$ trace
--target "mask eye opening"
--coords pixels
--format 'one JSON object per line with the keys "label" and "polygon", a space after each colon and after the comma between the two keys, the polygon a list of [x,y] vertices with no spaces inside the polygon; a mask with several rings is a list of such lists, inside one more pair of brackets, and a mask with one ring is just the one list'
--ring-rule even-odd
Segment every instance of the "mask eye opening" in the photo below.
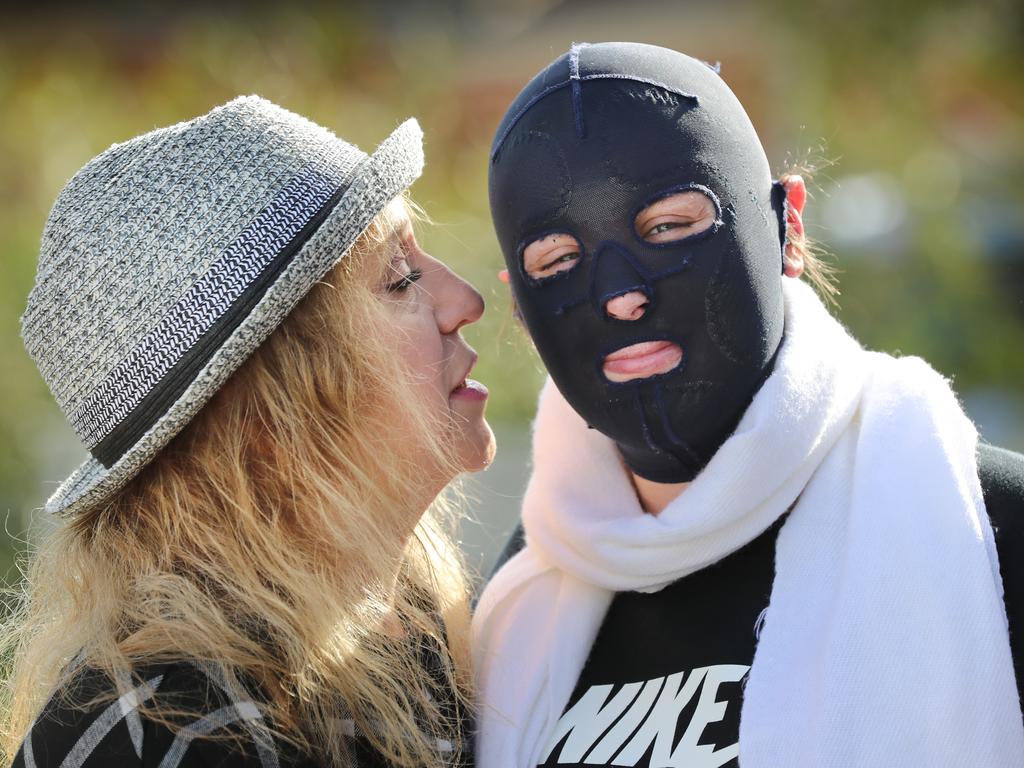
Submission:
{"label": "mask eye opening", "polygon": [[[543,231],[524,240],[517,249],[517,268],[526,283],[535,286],[547,285],[554,281],[566,278],[573,273],[586,256],[586,250],[580,238],[565,229]],[[546,239],[550,241],[546,246],[542,245]]]}
{"label": "mask eye opening", "polygon": [[[634,238],[642,245],[649,248],[667,248],[695,242],[711,236],[723,225],[721,203],[717,195],[711,189],[704,185],[696,183],[687,183],[673,186],[658,192],[648,198],[634,210],[631,220],[631,228]],[[665,199],[688,192],[699,192],[713,205],[713,216],[710,222],[704,224],[704,228],[698,231],[662,241],[653,241],[644,236],[638,228],[638,221],[645,210]]]}

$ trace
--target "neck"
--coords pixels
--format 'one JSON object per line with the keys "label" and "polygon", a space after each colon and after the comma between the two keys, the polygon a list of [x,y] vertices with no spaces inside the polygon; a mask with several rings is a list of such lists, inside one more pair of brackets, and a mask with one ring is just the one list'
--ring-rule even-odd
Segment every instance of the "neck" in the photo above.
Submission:
{"label": "neck", "polygon": [[674,483],[660,483],[645,479],[631,472],[632,481],[644,512],[657,516],[688,486],[690,482]]}

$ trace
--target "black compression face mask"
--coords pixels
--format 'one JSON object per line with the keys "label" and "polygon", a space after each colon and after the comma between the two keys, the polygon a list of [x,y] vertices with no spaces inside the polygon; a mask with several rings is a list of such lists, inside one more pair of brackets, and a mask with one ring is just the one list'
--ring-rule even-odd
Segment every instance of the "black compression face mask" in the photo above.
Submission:
{"label": "black compression face mask", "polygon": [[[784,225],[783,190],[772,180],[763,148],[743,108],[715,71],[704,63],[669,49],[630,43],[580,44],[539,73],[518,96],[500,124],[492,150],[489,187],[492,213],[519,312],[560,392],[586,422],[615,441],[629,467],[638,475],[659,482],[683,482],[694,478],[733,430],[770,369],[783,333],[782,262]],[[681,240],[658,244],[645,241],[633,226],[637,213],[651,203],[685,189],[707,196],[718,216],[709,229]],[[682,361],[674,370],[617,384],[608,380],[602,370],[606,355],[634,343],[667,340],[682,348]],[[522,255],[529,243],[551,233],[566,233],[580,242],[581,256],[571,269],[536,280],[525,271]],[[641,318],[625,321],[608,315],[607,301],[635,290],[648,299]]]}

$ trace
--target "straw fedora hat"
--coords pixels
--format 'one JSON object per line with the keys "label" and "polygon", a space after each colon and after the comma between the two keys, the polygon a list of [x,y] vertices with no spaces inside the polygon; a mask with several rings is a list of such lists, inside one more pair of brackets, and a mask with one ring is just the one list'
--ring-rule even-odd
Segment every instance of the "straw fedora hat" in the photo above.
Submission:
{"label": "straw fedora hat", "polygon": [[321,277],[344,256],[373,218],[420,175],[423,166],[422,135],[416,120],[404,121],[370,156],[318,125],[255,95],[237,98],[197,118],[153,131],[107,149],[75,174],[59,195],[44,228],[36,278],[20,322],[23,341],[53,396],[91,456],[46,501],[46,511],[72,516],[100,505],[130,480],[182,429]]}

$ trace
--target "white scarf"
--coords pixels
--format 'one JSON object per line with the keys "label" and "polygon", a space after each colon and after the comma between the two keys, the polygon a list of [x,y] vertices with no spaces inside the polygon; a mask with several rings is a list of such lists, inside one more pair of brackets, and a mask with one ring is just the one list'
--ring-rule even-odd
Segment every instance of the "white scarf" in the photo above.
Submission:
{"label": "white scarf", "polygon": [[896,358],[863,350],[803,283],[784,278],[786,332],[773,372],[754,398],[737,428],[695,480],[658,516],[644,514],[614,444],[574,413],[549,380],[542,393],[534,433],[534,468],[522,508],[527,546],[499,571],[482,595],[472,629],[480,695],[479,768],[533,768],[543,759],[615,591],[657,590],[730,554],[755,538],[796,501],[779,533],[770,602],[745,689],[739,729],[739,757],[742,768],[999,767],[1024,764],[1024,728],[1014,677],[997,557],[976,471],[976,432],[945,380],[919,358]]}

